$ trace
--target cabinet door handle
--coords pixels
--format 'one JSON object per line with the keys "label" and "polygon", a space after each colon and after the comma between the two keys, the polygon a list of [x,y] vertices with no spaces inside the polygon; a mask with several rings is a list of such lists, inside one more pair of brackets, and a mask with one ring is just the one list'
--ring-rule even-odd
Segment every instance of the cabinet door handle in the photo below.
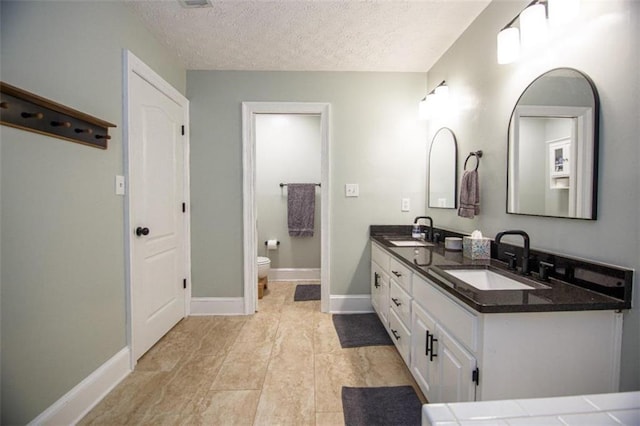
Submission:
{"label": "cabinet door handle", "polygon": [[391,298],[391,299],[397,307],[401,306],[403,304],[396,298]]}
{"label": "cabinet door handle", "polygon": [[392,271],[392,272],[396,277],[400,277],[403,275],[400,272],[396,271]]}
{"label": "cabinet door handle", "polygon": [[380,284],[378,283],[380,276],[376,271],[374,274],[374,285],[376,288],[380,287]]}
{"label": "cabinet door handle", "polygon": [[430,359],[431,363],[432,362],[434,357],[437,357],[437,354],[435,353],[434,346],[434,342],[436,342],[439,340],[433,337],[435,336],[432,333],[430,336]]}
{"label": "cabinet door handle", "polygon": [[429,345],[430,337],[430,333],[427,329],[426,331],[425,346],[425,356],[429,356],[430,349]]}
{"label": "cabinet door handle", "polygon": [[399,335],[398,335],[397,331],[393,329],[391,329],[392,333],[396,339],[397,340],[398,340],[402,337]]}

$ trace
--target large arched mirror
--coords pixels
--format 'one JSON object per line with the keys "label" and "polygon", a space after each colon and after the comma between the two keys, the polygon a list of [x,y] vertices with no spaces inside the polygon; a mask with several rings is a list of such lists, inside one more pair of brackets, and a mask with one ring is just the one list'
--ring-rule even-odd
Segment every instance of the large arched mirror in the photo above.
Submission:
{"label": "large arched mirror", "polygon": [[441,208],[456,209],[456,197],[457,193],[456,189],[457,163],[457,145],[455,135],[450,129],[443,127],[437,131],[432,140],[429,155],[429,176],[428,207],[433,208]]}
{"label": "large arched mirror", "polygon": [[507,212],[516,214],[585,219],[596,219],[597,194],[598,132],[599,103],[596,89],[589,78],[577,70],[559,67],[536,78],[524,91],[514,107],[509,126],[508,147]]}

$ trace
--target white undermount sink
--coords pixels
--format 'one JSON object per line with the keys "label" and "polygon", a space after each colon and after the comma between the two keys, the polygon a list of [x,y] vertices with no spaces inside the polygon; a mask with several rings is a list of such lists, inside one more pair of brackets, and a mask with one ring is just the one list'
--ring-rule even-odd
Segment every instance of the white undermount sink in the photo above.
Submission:
{"label": "white undermount sink", "polygon": [[480,290],[531,290],[535,289],[534,287],[527,285],[515,280],[487,269],[448,269],[446,272],[458,279]]}
{"label": "white undermount sink", "polygon": [[423,247],[434,246],[432,245],[434,244],[423,241],[415,240],[389,240],[388,242],[398,247]]}

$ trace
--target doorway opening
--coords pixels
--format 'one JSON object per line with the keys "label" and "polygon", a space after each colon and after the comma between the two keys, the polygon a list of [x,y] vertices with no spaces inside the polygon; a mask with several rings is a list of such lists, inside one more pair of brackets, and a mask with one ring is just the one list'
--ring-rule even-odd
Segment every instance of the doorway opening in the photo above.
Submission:
{"label": "doorway opening", "polygon": [[[273,257],[272,266],[276,266],[286,275],[287,269],[310,274],[308,278],[313,278],[314,272],[320,271],[321,307],[322,312],[329,312],[329,241],[330,237],[329,210],[330,183],[329,178],[329,103],[254,102],[244,102],[243,107],[243,213],[244,243],[244,314],[252,314],[256,311],[258,292],[258,256]],[[315,237],[309,238],[290,237],[286,233],[287,183],[313,183],[318,185],[316,192],[316,202],[319,213],[319,227],[316,221]],[[314,127],[320,131],[305,144],[295,144],[290,132],[301,131],[306,125],[309,129]],[[280,240],[282,249],[267,251],[266,241],[271,239]],[[272,151],[266,146],[258,147],[258,143],[268,143],[269,137],[278,148]],[[295,153],[289,152],[284,159],[275,157],[295,148]],[[283,131],[278,126],[289,127]]]}

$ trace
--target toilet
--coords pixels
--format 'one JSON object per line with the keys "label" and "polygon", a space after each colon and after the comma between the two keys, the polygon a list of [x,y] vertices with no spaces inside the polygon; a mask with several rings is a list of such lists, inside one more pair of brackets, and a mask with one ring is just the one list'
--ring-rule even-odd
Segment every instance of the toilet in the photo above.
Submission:
{"label": "toilet", "polygon": [[268,284],[268,274],[270,267],[271,260],[267,257],[263,257],[259,256],[257,259],[258,267],[258,298],[261,300],[264,294],[264,289],[266,289]]}
{"label": "toilet", "polygon": [[267,277],[270,267],[271,260],[267,257],[264,257],[258,256],[257,260],[258,264],[258,278],[262,278]]}

